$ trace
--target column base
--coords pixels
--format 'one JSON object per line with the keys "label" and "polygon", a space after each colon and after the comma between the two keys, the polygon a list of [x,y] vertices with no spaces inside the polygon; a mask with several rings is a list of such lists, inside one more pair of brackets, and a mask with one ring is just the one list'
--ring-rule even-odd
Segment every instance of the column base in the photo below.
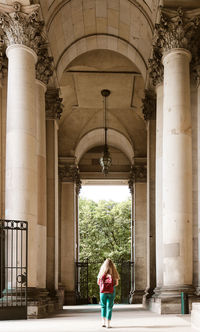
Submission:
{"label": "column base", "polygon": [[143,304],[145,294],[145,290],[137,290],[130,292],[130,298],[129,303],[132,304]]}
{"label": "column base", "polygon": [[28,288],[27,291],[27,318],[30,319],[35,319],[42,318],[46,317],[54,312],[58,311],[58,310],[62,309],[61,301],[60,303],[59,300],[59,293],[57,290],[53,291],[49,291],[45,289],[32,288]]}
{"label": "column base", "polygon": [[188,286],[186,285],[179,288],[177,287],[167,287],[157,288],[153,291],[156,293],[151,297],[146,299],[146,308],[150,310],[151,311],[161,314],[181,314],[182,312],[181,295],[182,292],[187,295],[188,299],[186,303],[186,305],[184,309],[185,313],[190,313],[192,308],[192,303],[195,302],[199,302],[200,300],[200,296],[199,298],[196,294],[195,296],[195,290],[193,286]]}
{"label": "column base", "polygon": [[74,291],[66,291],[65,289],[64,294],[64,305],[75,305],[76,303],[76,292]]}

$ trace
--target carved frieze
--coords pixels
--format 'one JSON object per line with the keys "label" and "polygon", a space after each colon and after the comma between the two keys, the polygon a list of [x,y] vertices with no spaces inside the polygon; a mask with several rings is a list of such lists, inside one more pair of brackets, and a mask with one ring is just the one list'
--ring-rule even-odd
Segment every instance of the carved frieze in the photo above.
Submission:
{"label": "carved frieze", "polygon": [[144,119],[147,121],[153,119],[155,119],[156,109],[156,98],[154,92],[151,90],[145,90],[145,97],[146,98],[142,99],[143,103],[143,111]]}
{"label": "carved frieze", "polygon": [[131,194],[133,195],[134,191],[134,184],[137,182],[146,182],[147,180],[147,170],[146,166],[142,165],[132,165],[131,168],[130,175],[128,183]]}
{"label": "carved frieze", "polygon": [[63,109],[62,98],[59,97],[59,89],[48,89],[46,93],[45,99],[46,107],[46,118],[49,119],[60,119]]}
{"label": "carved frieze", "polygon": [[75,183],[76,187],[76,194],[79,195],[80,193],[82,183],[80,177],[79,169],[77,165],[75,164],[70,164],[68,165],[59,165],[59,177],[61,182],[71,182]]}
{"label": "carved frieze", "polygon": [[0,26],[4,34],[5,42],[7,46],[14,44],[21,44],[31,48],[37,53],[40,47],[40,46],[44,44],[44,39],[42,35],[43,25],[44,27],[44,22],[39,19],[39,5],[32,5],[24,6],[17,2],[15,2],[11,5],[0,4]]}
{"label": "carved frieze", "polygon": [[182,10],[182,8],[178,8],[176,11],[168,10],[162,8],[161,10],[160,23],[155,25],[154,40],[153,45],[160,49],[161,53],[168,51],[174,48],[184,48],[190,50],[193,48],[193,41],[195,35],[199,29],[200,23],[200,16],[196,16],[192,18],[188,17],[185,11]]}
{"label": "carved frieze", "polygon": [[48,56],[48,50],[46,46],[39,48],[37,55],[38,55],[38,60],[36,64],[36,78],[41,81],[45,84],[47,85],[49,81],[49,78],[52,76],[53,72],[53,65],[52,67],[53,57]]}

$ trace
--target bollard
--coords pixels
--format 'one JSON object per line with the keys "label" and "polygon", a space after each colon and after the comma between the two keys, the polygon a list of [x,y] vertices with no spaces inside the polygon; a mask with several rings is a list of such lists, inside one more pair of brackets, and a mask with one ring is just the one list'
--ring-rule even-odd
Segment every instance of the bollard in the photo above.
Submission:
{"label": "bollard", "polygon": [[188,298],[188,294],[186,294],[183,292],[181,292],[181,314],[189,314]]}

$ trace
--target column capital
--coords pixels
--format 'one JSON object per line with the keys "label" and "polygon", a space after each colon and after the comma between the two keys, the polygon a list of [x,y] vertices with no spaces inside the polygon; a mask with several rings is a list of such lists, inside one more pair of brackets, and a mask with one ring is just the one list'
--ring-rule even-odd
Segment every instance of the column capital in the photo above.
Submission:
{"label": "column capital", "polygon": [[39,47],[44,43],[44,38],[42,37],[42,33],[44,22],[39,19],[39,5],[30,5],[24,6],[17,2],[15,2],[11,5],[0,4],[0,26],[3,32],[6,45],[9,46],[15,44],[21,44],[26,46],[34,50],[37,55]]}
{"label": "column capital", "polygon": [[76,187],[76,194],[79,195],[80,193],[81,188],[82,184],[80,177],[79,167],[75,164],[64,164],[66,165],[60,164],[59,167],[59,177],[62,183],[63,182],[71,182],[75,183]]}
{"label": "column capital", "polygon": [[156,111],[156,97],[154,91],[149,89],[148,91],[146,88],[145,93],[145,97],[146,98],[142,99],[143,103],[143,112],[144,118],[146,121],[150,120],[155,119]]}
{"label": "column capital", "polygon": [[136,182],[146,182],[147,180],[147,169],[145,165],[132,165],[131,167],[129,179],[128,183],[131,194],[135,193],[133,187]]}
{"label": "column capital", "polygon": [[199,31],[200,23],[200,15],[195,15],[191,18],[191,12],[183,10],[182,8],[178,8],[177,10],[173,10],[161,8],[160,19],[160,23],[155,25],[154,40],[153,44],[158,47],[162,55],[163,54],[175,48],[181,48],[189,50],[192,50],[194,46],[194,38],[195,34]]}
{"label": "column capital", "polygon": [[59,89],[51,88],[49,89],[48,89],[45,96],[46,110],[46,118],[51,120],[60,119],[61,115],[63,111],[63,106],[62,101],[63,99],[59,97]]}
{"label": "column capital", "polygon": [[38,52],[38,60],[36,64],[36,78],[40,81],[47,85],[49,81],[49,78],[52,76],[53,72],[53,67],[52,65],[53,61],[53,57],[50,57],[48,54],[48,50],[46,45],[45,45],[39,49]]}

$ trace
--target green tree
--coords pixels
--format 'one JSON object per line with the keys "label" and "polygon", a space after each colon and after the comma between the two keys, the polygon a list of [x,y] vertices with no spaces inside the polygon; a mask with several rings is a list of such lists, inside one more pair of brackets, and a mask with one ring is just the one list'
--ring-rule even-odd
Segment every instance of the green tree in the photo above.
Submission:
{"label": "green tree", "polygon": [[96,284],[97,276],[99,268],[105,258],[111,258],[116,263],[123,261],[127,261],[131,259],[131,200],[129,200],[119,203],[111,201],[100,201],[97,203],[91,200],[83,199],[80,198],[79,203],[79,227],[80,245],[79,260],[84,261],[88,259],[89,263],[89,294],[91,297],[94,293],[97,297],[98,291],[98,287]]}

